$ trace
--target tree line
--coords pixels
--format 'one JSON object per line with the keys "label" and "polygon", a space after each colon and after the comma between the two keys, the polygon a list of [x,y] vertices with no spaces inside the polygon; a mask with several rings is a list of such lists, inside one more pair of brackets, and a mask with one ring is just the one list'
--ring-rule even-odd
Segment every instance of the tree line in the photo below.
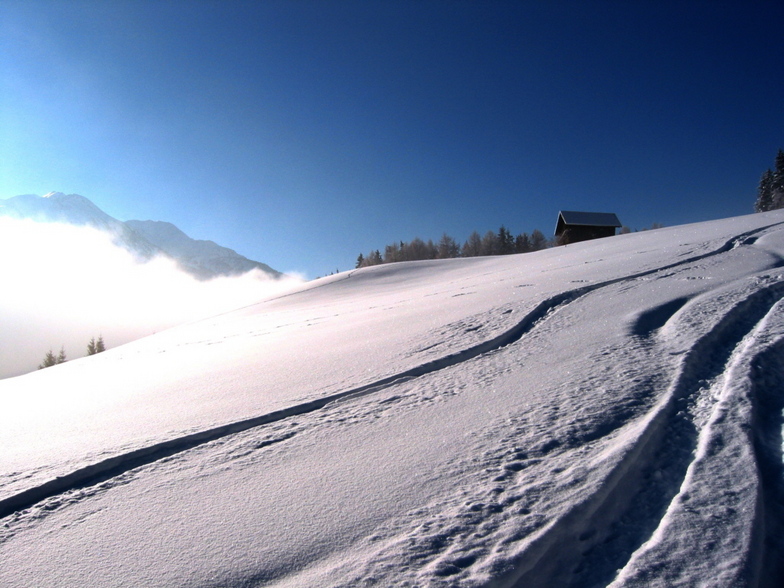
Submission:
{"label": "tree line", "polygon": [[425,241],[417,237],[409,242],[400,241],[386,246],[383,253],[378,249],[370,251],[367,255],[360,253],[357,259],[356,268],[394,262],[498,255],[533,252],[553,245],[538,228],[530,233],[521,233],[515,236],[502,224],[497,233],[491,230],[481,236],[477,231],[473,231],[466,241],[461,244],[445,232],[437,244],[431,240]]}
{"label": "tree line", "polygon": [[[55,355],[51,349],[47,352],[43,361],[38,367],[39,370],[42,369],[66,362],[66,354],[62,346],[59,354]],[[101,335],[96,340],[93,336],[87,346],[87,355],[90,356],[105,351],[105,345]]]}
{"label": "tree line", "polygon": [[758,195],[755,204],[755,212],[763,212],[777,209],[784,208],[784,152],[780,148],[775,158],[775,167],[772,171],[769,167],[762,175],[758,188]]}

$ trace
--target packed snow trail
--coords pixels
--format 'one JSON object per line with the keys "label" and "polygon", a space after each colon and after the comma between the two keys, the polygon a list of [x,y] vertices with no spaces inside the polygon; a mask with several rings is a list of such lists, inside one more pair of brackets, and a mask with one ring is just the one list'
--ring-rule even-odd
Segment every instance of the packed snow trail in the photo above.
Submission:
{"label": "packed snow trail", "polygon": [[[719,430],[713,390],[738,390],[745,374],[751,374],[747,389],[767,407],[782,408],[768,386],[782,381],[779,370],[767,381],[754,373],[775,364],[783,278],[780,265],[784,234],[773,226],[782,215],[760,215],[554,250],[534,255],[463,264],[426,264],[430,275],[393,267],[357,274],[318,292],[345,299],[343,318],[363,299],[363,321],[375,311],[422,317],[445,305],[450,320],[464,307],[459,319],[413,326],[409,334],[389,333],[389,340],[421,342],[383,355],[404,369],[386,369],[362,384],[376,383],[438,360],[497,338],[534,316],[538,303],[579,291],[551,306],[514,339],[409,379],[399,377],[371,390],[343,389],[354,393],[317,410],[221,437],[91,485],[66,491],[4,517],[0,536],[0,585],[394,586],[512,586],[524,577],[528,585],[607,585],[621,567],[618,582],[648,581],[687,585],[706,579],[686,565],[702,532],[676,523],[682,486],[712,489],[721,468],[695,465],[691,449],[712,445],[705,440]],[[742,467],[766,462],[759,484],[764,512],[776,513],[780,493],[774,461],[780,458],[780,418],[756,419],[751,453],[741,455]],[[193,329],[151,339],[149,345],[168,345],[190,332],[208,341],[222,335]],[[345,369],[377,364],[372,356],[346,356]],[[777,547],[755,527],[752,543],[773,554]],[[394,290],[400,277],[400,298],[379,297],[373,279]],[[415,292],[426,313],[400,303]],[[314,294],[300,293],[277,304],[300,304]],[[771,570],[764,557],[748,568]],[[460,268],[485,272],[477,280]],[[326,320],[331,334],[342,325]],[[657,495],[667,497],[662,505],[649,500]],[[736,570],[751,585],[755,576]],[[710,504],[710,491],[697,491]],[[735,557],[750,559],[747,548]],[[738,528],[749,528],[741,516]]]}

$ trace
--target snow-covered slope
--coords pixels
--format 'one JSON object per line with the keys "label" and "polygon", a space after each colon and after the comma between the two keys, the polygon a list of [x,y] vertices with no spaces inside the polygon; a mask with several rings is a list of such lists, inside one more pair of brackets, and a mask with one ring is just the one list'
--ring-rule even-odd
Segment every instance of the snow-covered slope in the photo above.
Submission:
{"label": "snow-covered slope", "polygon": [[250,260],[230,249],[222,247],[211,241],[193,240],[171,223],[152,221],[119,221],[104,212],[88,199],[80,195],[52,192],[42,197],[35,195],[21,195],[0,201],[0,215],[21,219],[29,219],[40,222],[57,222],[80,226],[87,225],[109,233],[116,244],[126,249],[142,260],[148,260],[157,255],[165,255],[176,260],[182,269],[200,279],[209,279],[222,276],[233,276],[256,270],[271,278],[278,278],[284,275],[265,264]]}
{"label": "snow-covered slope", "polygon": [[381,265],[308,282],[297,291],[205,321],[179,327],[94,356],[0,383],[0,586],[777,586],[782,579],[784,344],[784,211],[621,236],[523,255]]}
{"label": "snow-covered slope", "polygon": [[161,221],[147,221],[131,220],[124,223],[129,227],[185,266],[194,270],[196,274],[207,278],[222,275],[239,275],[255,269],[259,270],[271,277],[281,277],[281,273],[262,263],[250,260],[238,254],[234,250],[220,246],[212,241],[191,239],[173,224]]}

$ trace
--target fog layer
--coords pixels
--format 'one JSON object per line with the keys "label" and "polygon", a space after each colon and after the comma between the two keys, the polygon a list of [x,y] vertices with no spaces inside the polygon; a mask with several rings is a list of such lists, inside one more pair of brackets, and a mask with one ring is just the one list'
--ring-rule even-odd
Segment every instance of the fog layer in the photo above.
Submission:
{"label": "fog layer", "polygon": [[258,270],[236,277],[199,281],[179,269],[174,261],[163,256],[144,263],[137,261],[132,254],[112,243],[111,236],[94,228],[7,218],[0,219],[0,378],[14,376],[36,369],[50,348],[56,353],[63,348],[69,361],[86,355],[87,344],[92,337],[102,336],[108,348],[113,347],[169,327],[250,304],[302,282],[297,278],[271,280]]}

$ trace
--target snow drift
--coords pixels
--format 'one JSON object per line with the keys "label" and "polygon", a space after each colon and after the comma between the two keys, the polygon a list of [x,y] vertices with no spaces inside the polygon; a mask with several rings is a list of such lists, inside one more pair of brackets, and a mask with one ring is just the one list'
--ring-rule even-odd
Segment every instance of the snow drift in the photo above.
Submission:
{"label": "snow drift", "polygon": [[608,238],[524,255],[382,265],[332,276],[211,319],[181,326],[92,357],[0,382],[0,475],[0,584],[106,586],[606,586],[779,585],[782,578],[782,413],[784,398],[784,211]]}

